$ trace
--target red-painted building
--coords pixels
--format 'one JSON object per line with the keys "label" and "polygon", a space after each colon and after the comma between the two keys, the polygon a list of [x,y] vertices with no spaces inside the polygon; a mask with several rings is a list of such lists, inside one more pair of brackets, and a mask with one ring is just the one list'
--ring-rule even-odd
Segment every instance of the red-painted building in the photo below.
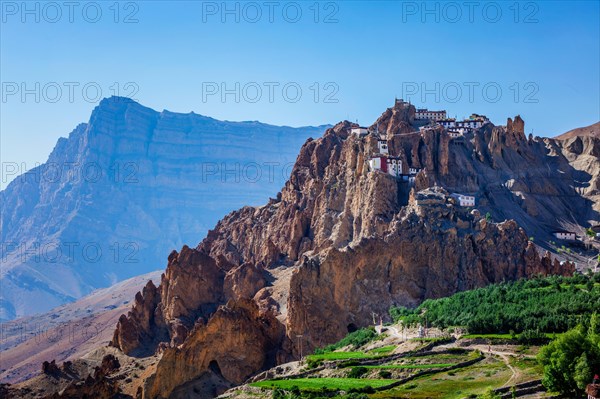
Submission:
{"label": "red-painted building", "polygon": [[395,177],[400,177],[402,174],[402,163],[401,159],[397,157],[381,156],[376,156],[369,159],[369,166],[371,170],[380,170],[391,175]]}

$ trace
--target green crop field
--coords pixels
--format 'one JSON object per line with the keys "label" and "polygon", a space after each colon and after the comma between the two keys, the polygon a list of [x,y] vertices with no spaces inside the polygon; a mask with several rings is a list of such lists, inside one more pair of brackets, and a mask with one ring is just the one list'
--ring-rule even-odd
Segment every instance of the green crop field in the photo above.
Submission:
{"label": "green crop field", "polygon": [[401,358],[407,361],[415,361],[428,359],[429,360],[434,360],[461,359],[466,360],[470,358],[477,357],[478,355],[477,351],[463,351],[465,352],[447,353],[432,353],[424,355],[416,356],[408,356]]}
{"label": "green crop field", "polygon": [[422,369],[443,368],[452,366],[455,364],[446,363],[448,364],[399,364],[377,365],[367,365],[363,367],[371,369]]}
{"label": "green crop field", "polygon": [[369,351],[368,352],[368,353],[378,355],[383,355],[388,353],[394,350],[397,347],[394,345],[389,345],[382,347],[373,349]]}
{"label": "green crop field", "polygon": [[311,390],[315,391],[325,388],[329,390],[347,390],[353,388],[364,388],[368,386],[375,388],[391,384],[395,380],[385,379],[371,379],[349,378],[298,378],[300,379],[278,380],[273,380],[261,381],[250,384],[256,387],[273,389],[277,388],[286,389],[290,389],[297,387],[301,390]]}
{"label": "green crop field", "polygon": [[510,378],[512,374],[510,370],[502,361],[490,359],[472,366],[450,372],[445,372],[421,377],[395,388],[370,395],[373,398],[395,398],[400,399],[404,398],[419,399],[461,399],[473,394],[477,395],[485,393],[490,388],[496,388],[501,386]]}
{"label": "green crop field", "polygon": [[329,352],[327,353],[308,355],[306,359],[314,361],[320,360],[333,360],[356,359],[366,359],[374,357],[363,352]]}

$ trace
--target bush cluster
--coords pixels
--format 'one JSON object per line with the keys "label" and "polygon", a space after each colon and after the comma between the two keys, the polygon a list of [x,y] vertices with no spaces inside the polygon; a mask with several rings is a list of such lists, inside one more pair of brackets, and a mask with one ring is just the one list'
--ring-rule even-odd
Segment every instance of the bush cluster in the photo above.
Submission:
{"label": "bush cluster", "polygon": [[317,354],[322,354],[331,352],[346,346],[351,345],[354,349],[364,345],[377,337],[377,335],[373,327],[359,329],[349,334],[344,338],[336,343],[329,345],[324,348],[317,348],[314,353]]}
{"label": "bush cluster", "polygon": [[426,300],[414,310],[403,307],[391,307],[390,316],[397,322],[401,320],[407,325],[424,324],[426,318],[428,325],[443,328],[454,326],[466,327],[470,333],[507,333],[512,330],[517,333],[526,333],[523,337],[524,341],[540,338],[539,332],[564,332],[576,326],[582,319],[590,316],[593,311],[600,308],[600,273],[586,276],[579,274],[572,277],[553,276],[492,285],[487,287],[459,293],[446,298]]}

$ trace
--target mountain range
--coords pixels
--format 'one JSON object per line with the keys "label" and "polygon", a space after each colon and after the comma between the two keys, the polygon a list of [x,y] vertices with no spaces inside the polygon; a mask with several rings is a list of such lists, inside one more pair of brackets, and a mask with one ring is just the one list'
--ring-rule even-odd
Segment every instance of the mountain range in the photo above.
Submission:
{"label": "mountain range", "polygon": [[[172,252],[159,286],[149,282],[137,296],[130,312],[119,319],[111,345],[121,353],[140,360],[158,356],[145,376],[116,388],[135,392],[139,398],[182,397],[195,393],[210,398],[267,368],[299,358],[301,354],[337,341],[348,333],[372,323],[373,313],[386,320],[390,306],[414,306],[426,300],[493,283],[546,274],[571,274],[582,265],[560,259],[552,245],[554,228],[586,228],[598,221],[599,141],[593,137],[578,137],[563,141],[524,135],[525,122],[518,116],[499,127],[489,123],[460,137],[451,137],[441,125],[417,131],[414,106],[398,101],[373,124],[365,137],[352,133],[357,126],[346,121],[329,128],[322,138],[308,141],[301,150],[289,180],[277,196],[261,207],[244,207],[220,220],[197,247]],[[370,160],[380,152],[380,140],[385,140],[389,153],[407,169],[417,171],[413,183],[372,167]],[[451,194],[474,195],[477,207],[461,206]],[[108,380],[97,381],[105,388]]]}
{"label": "mountain range", "polygon": [[247,204],[260,204],[275,194],[288,177],[299,149],[307,138],[321,134],[325,127],[300,127],[274,126],[257,122],[235,122],[221,121],[193,113],[158,112],[123,97],[112,97],[101,101],[92,113],[89,122],[80,124],[65,138],[60,138],[46,162],[13,180],[0,194],[0,222],[2,249],[0,320],[8,320],[44,311],[82,297],[95,289],[109,286],[119,281],[164,267],[164,260],[172,248],[197,242],[218,219],[234,209]]}
{"label": "mountain range", "polygon": [[[15,397],[68,397],[110,397],[163,398],[213,397],[266,369],[300,358],[303,354],[340,340],[348,333],[372,324],[374,315],[386,321],[391,305],[412,307],[426,300],[494,283],[547,274],[570,274],[585,267],[574,253],[563,251],[552,231],[562,229],[580,232],[599,222],[600,140],[588,135],[571,137],[563,140],[526,136],[522,117],[508,118],[505,126],[489,123],[455,138],[439,125],[418,130],[414,106],[397,101],[370,126],[367,134],[355,134],[358,126],[345,120],[326,130],[321,138],[306,140],[281,191],[260,206],[245,206],[219,220],[196,247],[185,245],[169,254],[160,282],[150,281],[134,297],[128,312],[120,316],[108,347],[99,347],[81,358],[64,364],[44,363],[42,374],[13,388],[4,387]],[[415,173],[407,180],[373,166],[372,158],[380,158],[382,139],[392,158]],[[476,206],[461,205],[458,195],[474,196]]]}

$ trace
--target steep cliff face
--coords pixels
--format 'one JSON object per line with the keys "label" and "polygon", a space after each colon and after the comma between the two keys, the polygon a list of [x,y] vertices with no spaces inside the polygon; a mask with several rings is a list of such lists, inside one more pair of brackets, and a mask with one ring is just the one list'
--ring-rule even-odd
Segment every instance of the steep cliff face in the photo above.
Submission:
{"label": "steep cliff face", "polygon": [[586,136],[578,136],[567,138],[563,140],[548,140],[549,146],[557,153],[563,156],[568,162],[568,168],[572,170],[577,183],[574,186],[574,190],[580,195],[592,202],[586,209],[588,212],[588,218],[597,222],[599,221],[593,217],[600,212],[600,137],[591,135]]}
{"label": "steep cliff face", "polygon": [[164,260],[170,251],[186,243],[194,245],[223,215],[246,204],[258,205],[275,195],[287,178],[299,149],[308,137],[322,135],[323,127],[296,128],[273,126],[256,122],[225,122],[192,113],[182,114],[167,111],[157,112],[126,98],[113,97],[102,101],[92,114],[88,123],[79,125],[67,138],[61,138],[46,163],[15,179],[0,194],[0,230],[2,265],[0,303],[0,321],[44,311],[87,294],[94,289],[111,285],[118,281],[164,267]]}
{"label": "steep cliff face", "polygon": [[487,127],[459,141],[451,140],[442,128],[412,134],[410,107],[397,104],[378,119],[379,132],[387,134],[390,151],[404,162],[406,167],[421,168],[412,191],[409,183],[367,167],[368,157],[376,152],[377,139],[372,135],[362,138],[348,134],[351,124],[345,121],[328,130],[322,138],[305,142],[289,179],[278,196],[262,207],[245,207],[225,217],[196,249],[184,247],[180,253],[173,252],[159,288],[149,285],[128,314],[120,319],[111,344],[130,354],[164,350],[155,375],[146,381],[143,398],[168,397],[176,388],[212,372],[236,384],[271,364],[297,358],[299,334],[305,351],[339,340],[349,331],[370,324],[372,311],[384,315],[392,304],[412,306],[429,297],[440,297],[462,290],[536,274],[573,272],[572,265],[560,265],[547,256],[543,258],[518,223],[510,220],[495,224],[466,208],[459,207],[439,185],[477,194],[482,200],[482,209],[494,210],[485,188],[499,183],[498,174],[510,174],[509,166],[521,157],[535,159],[546,145],[542,142],[532,144],[525,139],[520,128]]}
{"label": "steep cliff face", "polygon": [[490,213],[494,220],[512,219],[539,243],[552,240],[551,232],[559,228],[575,229],[579,226],[578,234],[583,234],[583,227],[596,224],[600,221],[598,189],[600,170],[598,153],[599,139],[590,137],[561,140],[524,136],[524,121],[517,117],[514,122],[509,121],[507,127],[488,124],[463,139],[449,140],[447,152],[440,148],[439,166],[437,170],[426,165],[425,170],[426,179],[417,182],[418,189],[438,183],[451,191],[469,193],[477,196],[477,206],[482,213]]}
{"label": "steep cliff face", "polygon": [[236,301],[232,300],[218,309],[206,325],[201,321],[197,322],[189,337],[181,346],[165,349],[156,373],[146,384],[145,397],[168,397],[176,387],[184,382],[199,378],[206,373],[214,373],[234,384],[241,384],[257,370],[274,366],[276,353],[284,336],[283,327],[272,313],[259,311],[258,306],[251,300],[244,299]]}

